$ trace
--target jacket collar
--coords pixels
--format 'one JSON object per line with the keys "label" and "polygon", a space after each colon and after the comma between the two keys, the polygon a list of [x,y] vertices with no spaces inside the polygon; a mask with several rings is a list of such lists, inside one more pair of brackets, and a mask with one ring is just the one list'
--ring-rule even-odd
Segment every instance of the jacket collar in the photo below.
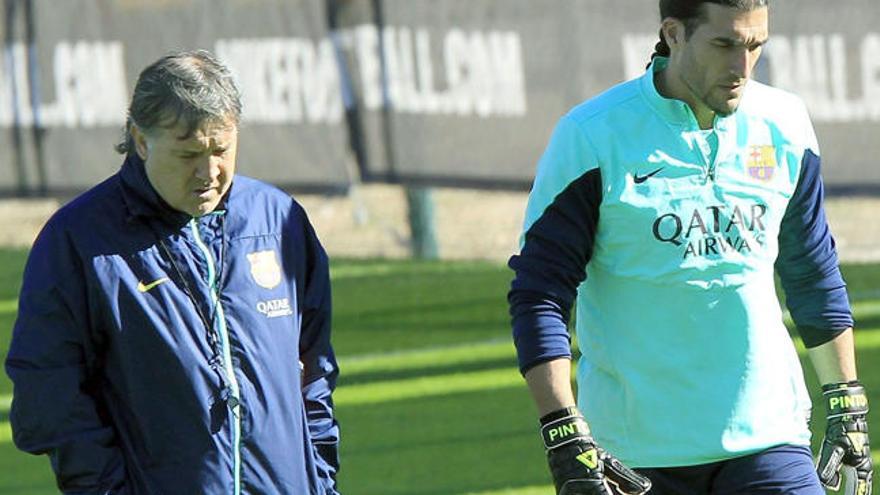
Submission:
{"label": "jacket collar", "polygon": [[[122,194],[127,211],[128,220],[139,218],[157,218],[170,223],[178,225],[188,222],[191,216],[183,212],[176,210],[166,203],[159,195],[148,179],[143,160],[135,153],[128,153],[119,173],[121,182]],[[233,187],[225,194],[216,210],[224,210],[227,206],[228,199]]]}
{"label": "jacket collar", "polygon": [[[679,99],[667,98],[659,94],[654,82],[654,75],[667,67],[669,59],[665,57],[654,57],[654,59],[648,69],[639,80],[641,92],[652,108],[672,124],[691,130],[699,129],[695,116],[687,103]],[[735,111],[733,115],[722,117],[716,116],[714,126],[722,130],[734,122]]]}

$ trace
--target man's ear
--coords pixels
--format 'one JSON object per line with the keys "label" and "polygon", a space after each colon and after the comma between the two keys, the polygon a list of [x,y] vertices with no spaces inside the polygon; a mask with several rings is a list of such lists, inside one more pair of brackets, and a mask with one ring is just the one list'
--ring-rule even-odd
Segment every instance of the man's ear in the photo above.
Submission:
{"label": "man's ear", "polygon": [[661,30],[668,46],[672,50],[680,46],[686,41],[686,31],[684,23],[680,19],[673,17],[666,17],[661,24]]}
{"label": "man's ear", "polygon": [[136,152],[142,160],[146,161],[148,157],[148,148],[146,135],[136,124],[132,123],[130,129],[130,131]]}

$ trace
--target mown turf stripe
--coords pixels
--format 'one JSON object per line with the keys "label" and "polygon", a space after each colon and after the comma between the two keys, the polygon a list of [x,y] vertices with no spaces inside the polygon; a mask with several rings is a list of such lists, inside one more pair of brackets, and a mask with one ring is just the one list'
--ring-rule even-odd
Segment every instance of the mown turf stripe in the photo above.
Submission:
{"label": "mown turf stripe", "polygon": [[10,423],[6,421],[2,421],[0,424],[0,444],[12,443],[12,432]]}
{"label": "mown turf stripe", "polygon": [[[352,376],[379,371],[395,371],[411,369],[421,369],[484,361],[516,356],[512,341],[491,340],[483,342],[462,345],[391,352],[339,358],[342,373],[346,376]],[[873,349],[880,348],[880,329],[857,329],[856,334],[856,344],[859,349]],[[856,304],[858,313],[864,318],[870,313],[865,308],[867,304]],[[880,302],[871,304],[880,315]],[[804,352],[800,339],[796,339],[798,350]]]}
{"label": "mown turf stripe", "polygon": [[14,314],[17,312],[18,302],[18,298],[14,299],[0,300],[0,315],[5,315]]}
{"label": "mown turf stripe", "polygon": [[854,331],[855,345],[857,351],[861,350],[874,349],[880,348],[880,329],[869,331],[859,331],[858,329]]}
{"label": "mown turf stripe", "polygon": [[872,299],[880,299],[880,289],[876,289],[872,290],[862,290],[857,292],[853,292],[849,294],[852,301],[858,301]]}
{"label": "mown turf stripe", "polygon": [[340,406],[353,406],[377,404],[414,398],[436,397],[468,392],[492,390],[517,386],[526,387],[522,377],[516,369],[503,368],[469,373],[459,373],[417,378],[396,380],[343,387],[338,388],[334,394],[334,402]]}
{"label": "mown turf stripe", "polygon": [[[7,421],[0,421],[0,444],[11,443],[12,439],[11,424]],[[11,407],[12,397],[11,395],[0,395],[0,414],[7,415]]]}
{"label": "mown turf stripe", "polygon": [[335,265],[331,264],[330,269],[330,276],[331,280],[360,278],[400,274],[407,276],[426,274],[462,273],[471,272],[475,269],[485,269],[492,270],[496,269],[491,263],[478,261],[432,262],[384,262]]}
{"label": "mown turf stripe", "polygon": [[851,304],[853,311],[857,316],[866,317],[880,315],[880,300],[873,298],[870,300],[857,300]]}
{"label": "mown turf stripe", "polygon": [[[345,377],[379,371],[395,371],[411,369],[420,369],[491,360],[516,356],[512,342],[492,340],[472,344],[371,354],[359,356],[339,357],[340,367]],[[857,347],[861,349],[873,349],[880,348],[880,329],[858,329],[855,334]],[[804,351],[800,339],[796,339],[799,350]],[[876,305],[880,310],[880,302]]]}
{"label": "mown turf stripe", "polygon": [[501,341],[494,340],[464,345],[449,346],[347,357],[343,357],[339,359],[341,369],[346,376],[350,376],[377,371],[392,371],[431,367],[436,367],[490,360],[515,356],[515,351],[512,341],[505,340]]}

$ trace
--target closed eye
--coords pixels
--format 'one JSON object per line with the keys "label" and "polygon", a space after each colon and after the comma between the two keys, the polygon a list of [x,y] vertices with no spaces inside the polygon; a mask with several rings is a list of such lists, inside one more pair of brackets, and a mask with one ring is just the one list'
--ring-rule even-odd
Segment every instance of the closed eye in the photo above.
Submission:
{"label": "closed eye", "polygon": [[752,44],[748,46],[748,49],[753,52],[758,50],[762,48],[766,44],[766,40],[761,42],[757,42]]}

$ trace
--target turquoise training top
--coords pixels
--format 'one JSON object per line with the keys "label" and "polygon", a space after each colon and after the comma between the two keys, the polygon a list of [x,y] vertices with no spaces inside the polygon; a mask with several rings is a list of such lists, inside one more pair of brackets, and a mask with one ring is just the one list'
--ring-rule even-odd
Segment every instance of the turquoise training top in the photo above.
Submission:
{"label": "turquoise training top", "polygon": [[577,367],[578,401],[600,445],[634,467],[684,466],[712,462],[783,444],[809,445],[810,404],[797,354],[784,324],[774,285],[774,265],[784,285],[789,308],[808,348],[826,342],[853,324],[834,246],[822,207],[822,187],[816,138],[803,102],[793,95],[750,80],[738,109],[733,115],[716,117],[712,130],[701,130],[686,103],[658,95],[652,78],[668,61],[658,57],[643,77],[623,83],[574,108],[560,120],[539,163],[526,214],[521,253],[509,261],[516,274],[509,297],[521,370],[571,353],[566,326],[574,299],[577,305],[576,332],[582,356]]}

